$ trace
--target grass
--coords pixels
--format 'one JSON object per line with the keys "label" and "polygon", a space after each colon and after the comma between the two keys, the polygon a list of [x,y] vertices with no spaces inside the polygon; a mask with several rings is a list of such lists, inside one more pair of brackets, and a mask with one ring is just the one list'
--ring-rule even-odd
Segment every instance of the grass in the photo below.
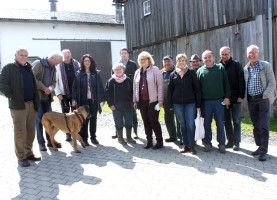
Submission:
{"label": "grass", "polygon": [[[253,125],[251,121],[250,117],[246,117],[241,119],[241,129],[242,133],[252,133],[253,131]],[[272,117],[274,118],[271,118],[269,126],[270,132],[270,134],[277,134],[277,119],[276,117]],[[106,103],[102,108],[103,112],[106,113],[112,113],[112,112]],[[159,116],[159,120],[162,122],[164,122],[164,109],[161,109]],[[213,119],[212,125],[212,129],[214,130],[216,129],[216,125],[214,120]],[[137,112],[139,121],[140,120],[142,120],[141,116],[139,112]]]}

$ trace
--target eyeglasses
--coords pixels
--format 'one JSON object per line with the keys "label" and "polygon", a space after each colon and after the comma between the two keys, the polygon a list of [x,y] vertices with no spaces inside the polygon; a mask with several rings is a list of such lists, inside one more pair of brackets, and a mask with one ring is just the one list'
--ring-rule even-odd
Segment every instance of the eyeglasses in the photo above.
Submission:
{"label": "eyeglasses", "polygon": [[229,53],[227,54],[221,54],[221,56],[225,57],[229,55]]}
{"label": "eyeglasses", "polygon": [[144,61],[148,60],[148,58],[142,58],[138,61]]}

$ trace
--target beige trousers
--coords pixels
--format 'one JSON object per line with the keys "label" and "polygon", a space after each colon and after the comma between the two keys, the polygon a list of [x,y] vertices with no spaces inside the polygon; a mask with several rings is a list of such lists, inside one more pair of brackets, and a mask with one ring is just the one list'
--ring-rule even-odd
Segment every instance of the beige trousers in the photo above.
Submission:
{"label": "beige trousers", "polygon": [[18,159],[19,160],[25,159],[27,157],[34,155],[33,152],[33,142],[35,137],[35,133],[36,117],[37,114],[34,108],[34,105],[32,101],[28,101],[30,102],[25,102],[25,109],[18,110],[10,109],[11,115],[13,120],[14,128],[14,132],[15,152]]}

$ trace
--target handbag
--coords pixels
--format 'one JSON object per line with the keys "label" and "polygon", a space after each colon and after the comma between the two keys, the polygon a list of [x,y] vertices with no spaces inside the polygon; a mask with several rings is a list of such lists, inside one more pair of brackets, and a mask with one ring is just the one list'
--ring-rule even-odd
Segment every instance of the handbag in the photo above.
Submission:
{"label": "handbag", "polygon": [[195,128],[196,126],[195,133],[195,141],[202,139],[205,137],[204,121],[204,119],[205,118],[201,117],[200,110],[198,110],[197,113],[197,118],[195,120]]}

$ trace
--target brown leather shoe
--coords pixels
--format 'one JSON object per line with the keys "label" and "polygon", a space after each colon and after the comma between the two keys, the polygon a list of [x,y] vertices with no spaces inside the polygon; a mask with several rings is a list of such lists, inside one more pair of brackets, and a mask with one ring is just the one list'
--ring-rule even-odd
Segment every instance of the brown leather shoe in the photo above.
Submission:
{"label": "brown leather shoe", "polygon": [[41,161],[41,157],[37,157],[34,155],[30,156],[29,155],[26,159],[26,160],[37,161]]}
{"label": "brown leather shoe", "polygon": [[183,150],[180,150],[180,153],[185,153],[190,151],[190,148],[189,148],[186,146],[181,149]]}
{"label": "brown leather shoe", "polygon": [[190,148],[190,153],[194,155],[197,153],[195,149],[194,148]]}

